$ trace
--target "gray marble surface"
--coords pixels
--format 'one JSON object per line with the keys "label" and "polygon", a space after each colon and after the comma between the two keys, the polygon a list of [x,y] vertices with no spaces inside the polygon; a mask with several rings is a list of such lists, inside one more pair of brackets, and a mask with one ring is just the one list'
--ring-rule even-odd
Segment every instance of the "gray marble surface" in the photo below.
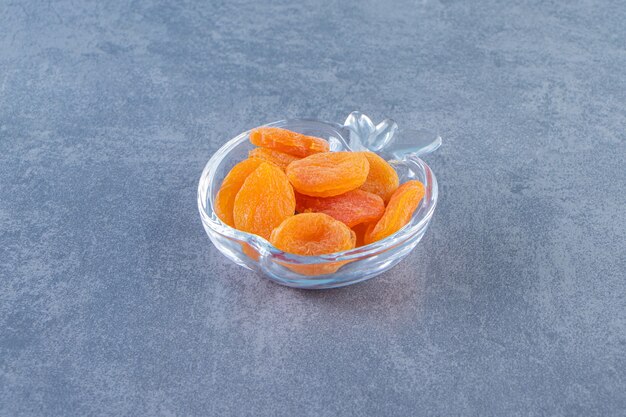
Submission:
{"label": "gray marble surface", "polygon": [[[626,416],[626,9],[620,1],[503,1],[333,2],[122,1],[0,1],[0,416],[403,416],[414,415]],[[445,145],[427,160],[439,177],[441,196],[433,224],[417,250],[391,271],[366,283],[339,290],[308,292],[281,287],[230,263],[208,242],[196,209],[196,183],[207,159],[223,142],[249,127],[287,117],[310,117],[340,122],[354,109],[378,119],[393,117],[401,127],[439,129]]]}

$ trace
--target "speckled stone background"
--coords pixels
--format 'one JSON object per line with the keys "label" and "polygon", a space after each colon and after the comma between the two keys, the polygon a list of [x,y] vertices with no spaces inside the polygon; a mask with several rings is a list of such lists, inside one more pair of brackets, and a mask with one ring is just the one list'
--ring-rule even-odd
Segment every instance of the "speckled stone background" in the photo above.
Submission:
{"label": "speckled stone background", "polygon": [[[414,415],[626,416],[626,8],[621,1],[431,1],[390,3],[381,1],[234,2],[226,1],[0,1],[0,416],[403,416]],[[439,176],[441,200],[432,225],[418,249],[393,270],[367,283],[339,290],[308,292],[281,287],[230,263],[209,243],[196,209],[196,183],[207,159],[223,142],[249,127],[287,117],[310,117],[341,122],[351,110],[360,110],[376,119],[393,116],[401,127],[437,129],[445,145],[426,159]]]}

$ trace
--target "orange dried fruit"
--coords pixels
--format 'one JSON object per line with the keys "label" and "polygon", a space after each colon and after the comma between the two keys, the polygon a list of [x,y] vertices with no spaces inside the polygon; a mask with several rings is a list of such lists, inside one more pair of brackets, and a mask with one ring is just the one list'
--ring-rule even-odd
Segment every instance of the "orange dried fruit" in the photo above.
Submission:
{"label": "orange dried fruit", "polygon": [[280,167],[284,171],[289,164],[294,161],[301,158],[282,152],[267,148],[255,148],[249,151],[249,157],[252,158],[252,157],[259,158],[272,163]]}
{"label": "orange dried fruit", "polygon": [[370,169],[366,181],[360,188],[365,191],[379,195],[387,203],[399,185],[399,178],[394,168],[380,156],[372,152],[362,152],[368,160]]}
{"label": "orange dried fruit", "polygon": [[235,198],[233,213],[235,227],[240,230],[258,235],[268,240],[271,232],[287,218],[294,215],[295,209],[295,199],[294,192],[284,172],[275,165],[263,162],[245,180]]}
{"label": "orange dried fruit", "polygon": [[371,223],[362,223],[352,227],[352,229],[355,233],[356,237],[356,243],[355,247],[365,246],[364,245],[365,237],[368,227],[373,227],[376,223],[377,222],[373,222]]}
{"label": "orange dried fruit", "polygon": [[312,155],[291,163],[286,169],[286,173],[295,190],[306,195],[318,197],[329,197],[341,194],[359,188],[366,180],[369,170],[369,164],[367,159],[362,153],[348,152],[326,152]]}
{"label": "orange dried fruit", "polygon": [[422,183],[416,180],[412,180],[403,184],[395,191],[391,197],[383,215],[377,223],[372,227],[367,229],[365,236],[365,244],[369,244],[389,236],[399,230],[408,223],[416,208],[417,208],[425,193],[424,187]]}
{"label": "orange dried fruit", "polygon": [[294,254],[312,256],[332,253],[347,250],[353,248],[355,243],[355,237],[350,229],[341,222],[324,213],[303,213],[287,218],[271,233],[270,242],[279,249]]}
{"label": "orange dried fruit", "polygon": [[301,194],[296,192],[296,211],[301,213],[308,212],[318,212],[327,214],[336,219],[351,227],[361,223],[376,221],[382,216],[385,210],[385,206],[383,200],[377,195],[358,189],[335,196],[329,197],[314,197]]}
{"label": "orange dried fruit", "polygon": [[260,164],[264,162],[261,158],[249,158],[236,164],[225,177],[215,199],[215,212],[220,219],[229,226],[234,227],[233,210],[236,195],[246,179],[252,172],[258,168]]}
{"label": "orange dried fruit", "polygon": [[[280,250],[299,255],[312,256],[332,253],[351,249],[355,247],[356,239],[355,233],[343,223],[323,213],[303,213],[287,218],[271,233],[270,242]],[[314,264],[296,264],[285,262],[280,263],[296,272],[307,275],[316,275],[333,273],[347,262],[343,261]]]}
{"label": "orange dried fruit", "polygon": [[331,149],[327,140],[320,138],[305,135],[295,132],[275,127],[260,127],[250,132],[249,138],[251,143],[257,146],[272,149],[302,158],[316,153],[327,152]]}

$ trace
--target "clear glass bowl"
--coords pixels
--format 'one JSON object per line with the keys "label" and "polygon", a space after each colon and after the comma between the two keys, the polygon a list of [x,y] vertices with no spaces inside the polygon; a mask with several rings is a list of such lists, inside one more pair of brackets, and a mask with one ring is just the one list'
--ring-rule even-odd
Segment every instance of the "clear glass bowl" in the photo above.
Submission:
{"label": "clear glass bowl", "polygon": [[[412,130],[397,134],[397,125],[393,120],[387,119],[375,126],[367,116],[353,111],[343,125],[313,120],[282,120],[266,125],[284,128],[304,134],[324,138],[330,142],[332,151],[349,151],[370,150],[385,158],[397,170],[401,183],[413,179],[421,181],[425,187],[425,196],[408,224],[393,235],[372,244],[341,252],[318,256],[303,256],[283,252],[261,237],[234,229],[222,222],[214,212],[214,199],[224,177],[234,165],[248,156],[248,151],[254,147],[248,140],[250,131],[246,131],[229,141],[214,154],[204,168],[198,187],[198,206],[204,227],[213,244],[228,258],[239,265],[261,273],[277,283],[293,287],[311,289],[335,288],[367,280],[392,268],[414,249],[425,233],[435,210],[438,194],[437,181],[429,166],[418,157],[433,151],[441,145],[441,137],[425,131]],[[306,275],[296,271],[312,271],[336,270],[336,272],[320,275]]]}

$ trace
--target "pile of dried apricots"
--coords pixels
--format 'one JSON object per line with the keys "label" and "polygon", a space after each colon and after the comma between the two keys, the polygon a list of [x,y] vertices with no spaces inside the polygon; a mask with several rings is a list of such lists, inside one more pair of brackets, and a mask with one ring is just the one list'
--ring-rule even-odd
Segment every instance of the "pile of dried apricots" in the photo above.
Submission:
{"label": "pile of dried apricots", "polygon": [[234,228],[263,237],[280,250],[301,255],[321,255],[347,250],[380,240],[396,232],[408,223],[424,195],[424,185],[415,179],[400,185],[397,173],[384,159],[372,152],[331,152],[327,140],[273,127],[261,127],[250,132],[249,139],[257,147],[249,152],[249,158],[237,163],[226,176],[216,196],[215,212],[223,222]]}

